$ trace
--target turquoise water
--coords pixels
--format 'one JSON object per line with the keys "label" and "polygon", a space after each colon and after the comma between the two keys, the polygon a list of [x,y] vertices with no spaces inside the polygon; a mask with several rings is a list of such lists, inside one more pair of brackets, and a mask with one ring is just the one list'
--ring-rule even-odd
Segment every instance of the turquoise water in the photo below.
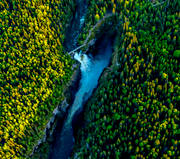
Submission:
{"label": "turquoise water", "polygon": [[56,139],[56,142],[55,147],[52,152],[50,156],[51,159],[66,159],[69,157],[73,147],[74,141],[72,125],[72,120],[75,114],[83,107],[83,103],[88,100],[88,99],[92,94],[93,90],[97,87],[98,83],[98,80],[105,67],[107,67],[110,61],[111,55],[112,53],[111,42],[107,42],[106,45],[103,45],[102,48],[99,48],[98,53],[95,57],[91,57],[85,54],[77,53],[74,56],[75,59],[81,63],[80,70],[81,68],[81,75],[80,86],[75,96],[74,102],[73,103],[68,113],[68,115],[63,125],[62,132],[61,130],[60,138]]}

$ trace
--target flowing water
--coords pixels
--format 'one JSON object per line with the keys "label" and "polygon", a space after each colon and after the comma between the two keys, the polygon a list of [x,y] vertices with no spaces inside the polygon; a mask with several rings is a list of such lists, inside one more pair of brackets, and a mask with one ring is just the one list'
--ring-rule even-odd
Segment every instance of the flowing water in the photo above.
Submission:
{"label": "flowing water", "polygon": [[74,15],[71,23],[67,30],[66,36],[65,37],[65,41],[64,45],[67,50],[70,51],[76,48],[77,46],[77,40],[83,26],[85,19],[87,8],[87,1],[89,0],[75,0],[76,4],[76,10],[75,15]]}
{"label": "flowing water", "polygon": [[64,122],[59,138],[56,138],[55,144],[53,150],[50,155],[50,159],[68,159],[72,150],[74,142],[73,134],[72,123],[73,118],[78,111],[82,109],[83,105],[91,95],[93,91],[97,86],[98,82],[98,80],[105,67],[107,67],[110,61],[111,55],[112,53],[111,42],[106,42],[106,44],[101,46],[98,51],[97,55],[94,57],[89,56],[85,54],[80,53],[76,53],[74,57],[75,59],[81,63],[80,70],[81,68],[81,77],[79,89],[76,94],[75,97],[74,101],[69,111],[66,119]]}
{"label": "flowing water", "polygon": [[[81,63],[80,69],[81,71],[81,78],[78,91],[75,95],[75,98],[72,105],[69,110],[66,119],[65,119],[60,133],[56,133],[55,139],[52,145],[51,151],[49,155],[49,159],[68,159],[73,149],[74,141],[72,123],[75,117],[82,109],[84,104],[92,94],[93,90],[97,87],[98,81],[99,78],[105,67],[107,67],[110,61],[111,56],[112,52],[111,44],[111,40],[103,40],[103,42],[99,45],[98,50],[96,56],[92,57],[91,55],[88,55],[80,53],[76,53],[74,56],[75,59]],[[65,41],[65,45],[66,47],[69,51],[75,49],[77,46],[77,39],[83,25],[87,7],[87,0],[76,0],[77,5],[76,12],[76,13],[73,19],[72,24],[67,31],[67,33]]]}

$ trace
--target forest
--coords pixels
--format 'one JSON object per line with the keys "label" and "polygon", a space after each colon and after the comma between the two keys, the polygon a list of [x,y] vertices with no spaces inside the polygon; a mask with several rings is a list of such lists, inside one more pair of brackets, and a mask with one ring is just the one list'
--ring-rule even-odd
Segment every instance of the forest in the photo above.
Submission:
{"label": "forest", "polygon": [[110,20],[113,21],[113,27],[116,27],[117,33],[112,61],[112,65],[106,70],[104,76],[101,77],[100,84],[92,98],[85,107],[85,112],[82,116],[85,121],[84,127],[77,130],[75,147],[71,158],[128,158],[179,158],[180,154],[179,148],[180,146],[179,108],[180,102],[180,66],[179,60],[180,56],[179,22],[180,15],[179,10],[180,5],[179,1],[157,1],[133,0],[121,0],[117,1],[113,0],[109,1],[102,0],[98,1],[93,0],[89,2],[89,6],[87,21],[82,34],[79,39],[80,43],[83,43],[84,38],[91,27],[108,12],[112,12],[115,16]]}
{"label": "forest", "polygon": [[52,1],[47,0],[39,1],[35,0],[31,1],[27,0],[4,0],[0,2],[0,159],[10,159],[25,158],[31,152],[34,145],[37,141],[42,136],[44,127],[54,109],[64,98],[63,90],[72,75],[72,71],[71,67],[73,63],[71,57],[67,56],[62,45],[64,38],[65,26],[71,16],[74,5],[73,1],[52,0]]}
{"label": "forest", "polygon": [[[78,37],[78,46],[82,45],[86,42],[95,39],[102,38],[106,34],[113,34],[114,39],[111,63],[104,71],[99,80],[99,83],[91,98],[86,103],[82,114],[83,118],[83,126],[78,128],[75,133],[75,144],[70,158],[91,159],[98,159],[105,158],[110,159],[129,158],[134,159],[139,158],[146,159],[160,158],[169,159],[180,159],[180,109],[178,105],[180,105],[180,38],[179,33],[180,5],[180,1],[174,0],[87,0],[87,10],[83,27],[81,32]],[[37,142],[43,136],[45,127],[52,115],[53,110],[66,98],[64,91],[70,81],[75,70],[73,66],[75,61],[67,52],[63,44],[64,44],[66,30],[72,19],[76,6],[76,0],[1,0],[0,3],[0,159],[19,159],[28,158]],[[97,27],[92,32],[90,37],[89,32],[97,23]],[[108,15],[112,15],[102,21],[101,20]],[[82,51],[88,50],[83,48]]]}

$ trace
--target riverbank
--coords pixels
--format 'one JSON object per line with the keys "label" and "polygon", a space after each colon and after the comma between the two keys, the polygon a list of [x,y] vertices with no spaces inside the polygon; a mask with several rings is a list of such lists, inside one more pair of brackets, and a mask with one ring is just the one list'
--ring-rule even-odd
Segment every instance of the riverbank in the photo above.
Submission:
{"label": "riverbank", "polygon": [[98,83],[99,76],[100,76],[105,67],[107,67],[109,63],[111,58],[112,48],[110,39],[103,39],[98,47],[98,52],[94,57],[89,54],[89,56],[85,54],[80,54],[76,53],[75,55],[75,59],[77,59],[81,64],[81,78],[79,88],[75,95],[75,98],[73,103],[68,112],[68,114],[65,120],[64,121],[61,131],[57,132],[55,135],[54,143],[53,143],[51,152],[49,156],[50,159],[65,159],[69,157],[73,147],[74,142],[73,131],[72,126],[73,128],[72,122],[74,122],[75,115],[76,117],[83,109],[83,107],[84,103],[88,100],[92,93],[95,88],[97,87]]}
{"label": "riverbank", "polygon": [[64,100],[63,90],[72,75],[72,69],[73,61],[70,56],[66,55],[62,44],[64,40],[65,31],[65,27],[69,20],[70,20],[74,5],[74,1],[58,0],[54,2],[46,1],[10,1],[6,1],[0,2],[0,50],[1,54],[0,61],[0,137],[0,158],[25,158],[32,153],[33,148],[44,134],[44,129],[57,105]]}
{"label": "riverbank", "polygon": [[43,135],[35,148],[34,146],[33,154],[31,154],[29,158],[34,159],[44,159],[48,158],[49,152],[51,148],[52,143],[54,142],[55,136],[54,134],[56,134],[61,130],[64,119],[66,118],[69,107],[72,103],[74,101],[75,95],[75,91],[76,93],[79,86],[79,82],[81,77],[80,68],[80,64],[78,63],[77,63],[75,68],[74,66],[74,72],[71,78],[64,91],[65,100],[59,104],[53,112],[53,114],[48,123],[46,126],[44,138]]}
{"label": "riverbank", "polygon": [[[80,71],[80,65],[78,62],[74,62],[72,66],[72,71],[74,72],[71,77],[71,78],[67,84],[63,87],[64,96],[64,100],[55,108],[51,118],[50,119],[50,120],[46,126],[45,131],[44,129],[45,134],[43,138],[39,140],[38,144],[34,147],[33,155],[32,153],[29,158],[35,158],[33,159],[41,158],[43,159],[48,157],[49,149],[50,151],[52,143],[54,140],[54,134],[59,131],[61,130],[62,124],[67,115],[68,110],[74,99],[74,95],[77,90],[79,85],[79,81],[81,76]],[[73,10],[72,16],[68,25],[67,23],[66,26],[65,37],[63,45],[67,52],[68,51],[69,51],[77,46],[77,42],[76,39],[78,36],[83,25],[83,17],[85,16],[86,10],[86,0],[76,0],[75,3],[75,7]]]}
{"label": "riverbank", "polygon": [[[0,158],[4,159],[9,158],[43,158],[68,158],[75,140],[75,146],[71,158],[78,158],[176,158],[180,156],[179,145],[179,117],[180,111],[178,105],[180,100],[179,81],[179,52],[179,2],[175,1],[155,1],[136,0],[126,1],[84,0],[76,0],[76,6],[73,1],[60,0],[54,1],[16,1],[10,2],[6,0],[0,3],[0,29],[1,37],[0,52],[2,52],[0,59],[0,102],[0,145]],[[101,75],[98,70],[101,66],[97,64],[108,57],[107,52],[112,52],[112,58],[110,64]],[[87,55],[74,54],[81,64],[75,62],[71,56],[66,53],[78,47],[78,45],[83,45],[82,51]],[[111,38],[115,40],[113,50],[109,51]],[[98,88],[94,92],[89,88],[95,83]],[[93,59],[93,61],[90,67],[86,64]],[[32,152],[33,146],[36,152],[29,156]],[[98,57],[100,49],[103,53]],[[94,79],[100,74],[100,79]],[[91,44],[84,48],[86,43]]]}
{"label": "riverbank", "polygon": [[[166,1],[159,3],[156,1],[158,5],[152,5],[150,1],[100,1],[92,0],[90,6],[88,20],[84,29],[84,34],[88,35],[89,29],[95,24],[94,19],[102,16],[102,11],[112,7],[112,11],[118,13],[117,22],[123,22],[116,26],[118,31],[113,53],[112,64],[105,72],[100,80],[100,84],[96,91],[88,102],[81,118],[83,122],[83,126],[77,130],[75,138],[75,146],[71,158],[91,158],[95,159],[102,158],[178,158],[180,152],[178,148],[180,144],[178,140],[179,136],[179,117],[180,111],[178,106],[180,94],[178,90],[179,86],[179,71],[180,69],[178,64],[179,58],[176,54],[179,50],[178,43],[178,5],[178,1]],[[80,40],[84,41],[87,36],[82,36]]]}

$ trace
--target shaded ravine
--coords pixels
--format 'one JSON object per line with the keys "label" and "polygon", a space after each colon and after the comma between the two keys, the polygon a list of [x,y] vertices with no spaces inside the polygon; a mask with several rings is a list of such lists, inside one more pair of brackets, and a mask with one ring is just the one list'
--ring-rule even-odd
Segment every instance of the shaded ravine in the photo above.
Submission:
{"label": "shaded ravine", "polygon": [[66,159],[70,156],[73,146],[74,142],[72,124],[73,117],[80,111],[82,110],[83,105],[88,99],[91,95],[94,89],[95,88],[96,88],[98,84],[98,80],[105,67],[107,67],[110,61],[111,56],[112,52],[112,48],[111,41],[105,41],[105,39],[99,48],[97,55],[95,57],[91,57],[85,54],[77,53],[75,54],[74,58],[80,62],[81,64],[80,68],[81,70],[81,76],[80,85],[78,90],[75,96],[74,102],[69,110],[67,117],[63,124],[62,130],[59,135],[58,134],[54,143],[53,148],[49,156],[50,159]]}
{"label": "shaded ravine", "polygon": [[[71,80],[65,89],[65,96],[68,95],[62,102],[61,104],[56,107],[52,114],[53,114],[46,126],[44,130],[44,134],[43,136],[33,148],[32,153],[26,158],[34,158],[34,156],[38,155],[42,156],[40,158],[47,153],[48,154],[50,153],[48,152],[44,152],[46,153],[42,155],[42,151],[43,151],[42,147],[46,147],[46,144],[51,145],[49,146],[52,147],[52,143],[54,139],[54,134],[56,134],[61,128],[60,124],[61,125],[66,114],[70,104],[74,97],[74,92],[76,92],[78,88],[78,84],[80,78],[79,71],[80,73],[79,64],[75,63],[72,67],[74,71],[73,75]],[[69,51],[76,48],[77,46],[77,39],[79,34],[80,34],[82,27],[84,23],[84,19],[86,14],[87,8],[87,4],[88,0],[73,0],[76,4],[73,17],[70,21],[70,22],[69,26],[67,26],[65,35],[65,39],[63,45],[66,50]],[[58,124],[57,126],[57,122],[59,122]],[[50,147],[50,149],[51,152],[51,148]]]}
{"label": "shaded ravine", "polygon": [[79,35],[81,31],[82,26],[83,26],[86,13],[87,9],[87,1],[89,0],[75,0],[76,4],[76,7],[74,15],[72,20],[68,28],[67,29],[65,38],[64,45],[68,52],[69,51],[70,51],[76,48],[77,46],[77,40]]}
{"label": "shaded ravine", "polygon": [[[76,53],[74,56],[75,59],[80,62],[81,78],[79,83],[79,87],[75,95],[74,100],[70,106],[65,119],[64,119],[63,123],[56,127],[56,130],[54,134],[54,139],[52,143],[51,142],[51,147],[49,155],[49,159],[68,159],[72,151],[74,143],[73,131],[74,125],[71,125],[81,111],[83,110],[83,105],[88,99],[91,95],[94,89],[98,84],[98,80],[105,67],[107,67],[110,61],[111,56],[112,52],[112,46],[111,41],[107,37],[106,40],[102,38],[102,42],[98,46],[96,52],[95,50],[96,54],[93,58],[91,55],[80,54]],[[81,31],[84,22],[84,18],[86,13],[87,7],[87,0],[76,0],[77,5],[76,8],[76,12],[71,24],[67,30],[65,41],[64,45],[68,52],[69,51],[75,49],[77,46],[77,38]],[[94,51],[93,54],[94,56]]]}
{"label": "shaded ravine", "polygon": [[[46,135],[43,139],[43,142],[46,142],[46,144],[40,143],[38,145],[33,152],[35,151],[40,154],[41,158],[47,158],[46,154],[49,159],[64,159],[69,157],[73,147],[74,142],[73,135],[73,131],[81,125],[78,121],[78,127],[75,122],[78,120],[79,114],[82,110],[82,106],[91,95],[93,91],[93,89],[97,87],[98,80],[105,67],[107,67],[109,63],[112,52],[111,46],[112,38],[104,38],[97,40],[104,41],[101,43],[96,43],[97,45],[95,51],[92,52],[93,56],[96,54],[96,56],[92,57],[85,55],[83,59],[80,58],[80,54],[76,53],[75,58],[81,65],[77,64],[77,63],[72,66],[75,68],[75,78],[73,77],[70,85],[68,86],[66,95],[68,96],[68,103],[66,99],[62,104],[57,107],[57,112],[49,123],[46,131]],[[77,48],[77,39],[81,31],[84,24],[84,19],[86,14],[87,8],[87,0],[76,0],[76,7],[75,14],[70,25],[69,26],[66,32],[64,45],[67,51]],[[39,145],[42,147],[47,145],[45,144],[49,145],[48,151],[40,152]],[[90,74],[91,78],[87,78]],[[46,157],[43,157],[44,154]],[[82,91],[87,90],[84,92]],[[81,71],[81,73],[78,72]]]}

